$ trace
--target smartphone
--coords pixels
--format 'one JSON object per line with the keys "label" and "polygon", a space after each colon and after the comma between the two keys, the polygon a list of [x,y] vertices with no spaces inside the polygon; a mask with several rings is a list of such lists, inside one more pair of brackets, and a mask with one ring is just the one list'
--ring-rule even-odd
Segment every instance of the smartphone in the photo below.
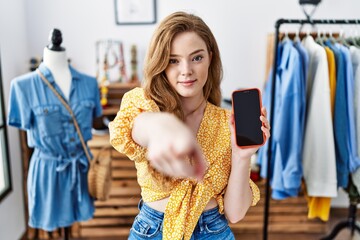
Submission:
{"label": "smartphone", "polygon": [[262,123],[260,119],[262,106],[261,101],[261,94],[259,89],[255,88],[237,90],[232,93],[232,103],[235,122],[236,143],[239,147],[244,148],[263,145],[265,142],[265,138],[264,134],[261,129]]}

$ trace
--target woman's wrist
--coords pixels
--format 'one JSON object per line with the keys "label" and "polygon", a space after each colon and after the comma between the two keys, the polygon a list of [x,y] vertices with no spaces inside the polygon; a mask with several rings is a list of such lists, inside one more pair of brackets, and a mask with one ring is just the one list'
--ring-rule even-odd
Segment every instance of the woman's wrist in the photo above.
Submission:
{"label": "woman's wrist", "polygon": [[232,161],[235,162],[233,161],[245,162],[249,162],[251,158],[251,156],[245,156],[238,153],[233,152],[232,155]]}
{"label": "woman's wrist", "polygon": [[248,169],[250,166],[251,157],[246,157],[237,155],[233,155],[232,158],[232,168],[244,168]]}

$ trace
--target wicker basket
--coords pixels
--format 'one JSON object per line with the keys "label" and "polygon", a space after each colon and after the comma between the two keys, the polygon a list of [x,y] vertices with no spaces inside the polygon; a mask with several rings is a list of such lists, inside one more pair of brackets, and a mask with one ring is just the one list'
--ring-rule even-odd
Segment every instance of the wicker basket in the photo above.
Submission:
{"label": "wicker basket", "polygon": [[90,195],[97,200],[104,201],[108,199],[109,197],[111,185],[111,161],[110,148],[106,147],[100,150],[96,157],[91,161],[89,170],[88,175],[88,187]]}

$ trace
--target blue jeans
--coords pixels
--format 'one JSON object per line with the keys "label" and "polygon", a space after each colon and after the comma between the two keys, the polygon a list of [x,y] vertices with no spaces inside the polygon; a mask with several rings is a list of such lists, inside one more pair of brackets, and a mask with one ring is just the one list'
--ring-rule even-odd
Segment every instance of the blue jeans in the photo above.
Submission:
{"label": "blue jeans", "polygon": [[[211,209],[203,212],[200,217],[192,235],[191,240],[195,240],[199,239],[204,240],[220,240],[234,240],[235,238],[232,232],[224,215],[219,213],[218,207]],[[164,213],[154,210],[141,200],[140,200],[139,204],[139,208],[140,212],[136,217],[132,226],[128,239],[133,240],[151,239],[162,240],[162,229],[163,223]]]}

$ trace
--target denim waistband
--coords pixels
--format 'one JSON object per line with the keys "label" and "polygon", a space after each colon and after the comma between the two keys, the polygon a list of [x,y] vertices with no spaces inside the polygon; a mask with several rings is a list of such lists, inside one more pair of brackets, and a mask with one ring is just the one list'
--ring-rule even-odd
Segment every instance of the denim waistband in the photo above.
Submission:
{"label": "denim waistband", "polygon": [[198,222],[195,228],[195,232],[197,228],[198,229],[201,233],[204,230],[207,223],[212,221],[214,219],[220,217],[219,209],[218,205],[217,207],[204,211],[200,216],[198,220]]}
{"label": "denim waistband", "polygon": [[210,217],[214,215],[218,215],[217,214],[219,210],[219,208],[217,205],[216,207],[203,211],[204,212],[200,215],[205,218]]}
{"label": "denim waistband", "polygon": [[164,217],[164,213],[156,210],[147,205],[141,198],[138,204],[138,206],[139,210],[145,214],[151,219],[159,221],[162,221]]}

